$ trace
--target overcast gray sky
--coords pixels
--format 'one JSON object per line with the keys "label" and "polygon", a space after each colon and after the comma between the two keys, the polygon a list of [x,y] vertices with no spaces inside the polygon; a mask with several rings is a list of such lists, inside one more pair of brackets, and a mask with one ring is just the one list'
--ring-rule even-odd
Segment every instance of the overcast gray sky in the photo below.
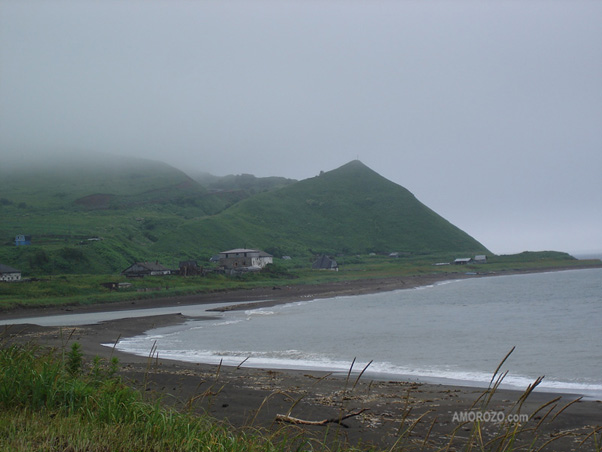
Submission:
{"label": "overcast gray sky", "polygon": [[64,150],[114,153],[162,160],[184,170],[199,169],[218,175],[247,173],[304,179],[335,168],[357,158],[382,175],[412,191],[418,199],[497,253],[551,249],[571,252],[602,251],[602,2],[598,1],[268,1],[54,1],[0,0],[0,153],[3,159],[24,151],[47,155]]}

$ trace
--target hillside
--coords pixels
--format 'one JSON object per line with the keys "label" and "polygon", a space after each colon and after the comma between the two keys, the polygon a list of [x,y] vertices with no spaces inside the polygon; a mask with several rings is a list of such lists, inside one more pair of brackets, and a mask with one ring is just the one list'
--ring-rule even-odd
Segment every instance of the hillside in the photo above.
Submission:
{"label": "hillside", "polygon": [[221,177],[202,172],[188,172],[189,176],[206,188],[211,191],[243,191],[247,197],[251,196],[255,194],[280,188],[293,184],[297,180],[280,177],[259,177],[249,174],[228,175]]}
{"label": "hillside", "polygon": [[[235,189],[210,192],[184,173],[163,163],[137,159],[97,158],[84,160],[75,158],[51,165],[32,165],[0,171],[0,261],[32,275],[64,273],[116,273],[136,260],[158,260],[174,268],[180,260],[196,259],[202,262],[221,250],[238,247],[257,247],[279,256],[286,255],[306,257],[319,253],[341,254],[384,253],[396,252],[412,254],[487,252],[485,247],[422,204],[406,189],[382,177],[357,160],[335,170],[298,182],[277,178],[264,182],[251,176],[226,180],[230,184],[247,184],[253,190],[263,186],[267,190],[255,195]],[[32,246],[14,247],[14,237],[18,234],[32,235]],[[281,189],[272,184],[285,184]]]}
{"label": "hillside", "polygon": [[242,200],[263,192],[274,190],[290,185],[298,181],[282,177],[259,177],[249,174],[244,174],[221,176],[215,176],[205,172],[193,171],[187,171],[188,175],[206,189],[212,195],[220,198],[224,203],[224,209]]}
{"label": "hillside", "polygon": [[176,235],[189,237],[203,247],[215,250],[242,246],[260,248],[277,255],[304,255],[320,253],[346,254],[399,252],[403,253],[488,252],[484,246],[422,204],[406,189],[382,177],[358,161],[353,161],[337,169],[274,191],[266,192],[244,200],[215,216],[187,222],[175,231],[173,236],[164,236],[165,242],[160,240],[154,246],[161,250],[174,245]]}
{"label": "hillside", "polygon": [[[226,196],[214,195],[181,171],[161,162],[99,154],[83,157],[76,154],[64,154],[51,161],[40,161],[32,157],[16,159],[0,168],[0,262],[9,263],[29,274],[66,273],[109,273],[122,270],[134,260],[153,259],[158,258],[149,248],[164,232],[176,227],[186,219],[205,216],[220,211],[233,202]],[[18,249],[14,246],[14,237],[18,234],[32,235],[32,246]]]}
{"label": "hillside", "polygon": [[30,156],[21,160],[17,159],[0,167],[0,182],[1,204],[41,209],[73,208],[77,207],[95,209],[118,208],[149,204],[163,204],[172,203],[188,205],[193,204],[209,214],[223,209],[223,204],[208,195],[208,191],[202,186],[184,173],[162,162],[103,154],[92,154],[85,157],[74,153],[65,153],[51,160],[40,161]]}

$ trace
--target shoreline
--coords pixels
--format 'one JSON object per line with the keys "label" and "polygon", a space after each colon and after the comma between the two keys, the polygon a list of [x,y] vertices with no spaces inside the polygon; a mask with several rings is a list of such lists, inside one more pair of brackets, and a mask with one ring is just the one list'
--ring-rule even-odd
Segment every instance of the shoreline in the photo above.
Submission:
{"label": "shoreline", "polygon": [[[118,357],[123,378],[153,399],[160,398],[162,403],[182,409],[191,404],[197,412],[206,412],[237,427],[250,427],[270,430],[283,427],[275,420],[278,413],[308,420],[317,420],[365,409],[366,411],[345,421],[346,427],[331,425],[330,432],[352,444],[371,444],[388,449],[397,441],[401,423],[424,416],[416,425],[411,437],[417,441],[426,437],[430,428],[432,437],[445,438],[461,425],[453,420],[454,413],[467,412],[484,389],[472,386],[377,379],[364,376],[356,383],[357,376],[333,375],[323,371],[311,371],[217,366],[126,354],[102,345],[137,335],[154,328],[180,324],[191,318],[178,313],[158,316],[127,318],[73,327],[43,327],[31,324],[0,326],[2,344],[21,343],[34,343],[59,349],[69,348],[73,342],[79,342],[89,363],[95,355],[107,359]],[[202,305],[223,302],[242,303],[219,310],[250,309],[303,300],[372,293],[424,286],[447,280],[529,273],[536,271],[522,271],[482,275],[446,274],[331,283],[318,286],[290,286],[280,289],[267,288],[110,304],[57,309],[35,309],[28,312],[34,316],[115,311],[171,306]],[[531,394],[523,406],[523,412],[533,415],[528,424],[541,424],[542,434],[548,439],[563,432],[571,432],[554,442],[554,450],[571,450],[596,427],[602,425],[602,402],[584,400],[571,404],[558,418],[553,416],[578,396],[538,391]],[[521,395],[521,391],[500,388],[491,400],[488,410],[507,413]],[[310,434],[324,435],[326,427],[306,426],[290,426]],[[554,409],[547,420],[537,409],[558,396],[559,400],[550,404]],[[499,426],[490,422],[483,425],[487,435],[494,435]],[[461,427],[456,437],[468,436],[465,427]],[[572,267],[542,271],[577,270]]]}
{"label": "shoreline", "polygon": [[477,275],[467,275],[463,273],[441,273],[436,274],[329,282],[314,285],[296,284],[291,285],[228,290],[187,295],[169,296],[84,305],[37,307],[20,307],[6,311],[0,312],[0,319],[4,320],[65,314],[70,313],[89,313],[138,309],[158,308],[179,305],[202,305],[207,304],[248,302],[251,309],[259,302],[269,307],[268,303],[279,304],[310,299],[329,298],[339,296],[368,294],[423,286],[442,281],[474,277],[494,276],[499,274]]}
{"label": "shoreline", "polygon": [[0,312],[0,321],[4,321],[37,317],[83,313],[94,313],[158,308],[226,303],[237,303],[230,308],[223,310],[246,309],[254,309],[258,307],[268,307],[297,301],[369,294],[422,287],[445,281],[474,278],[492,277],[602,268],[602,264],[601,265],[550,267],[474,274],[465,272],[433,273],[429,274],[340,281],[308,285],[302,284],[229,290],[183,295],[164,296],[153,298],[144,298],[113,302],[103,302],[90,304],[59,306],[25,307],[21,306]]}
{"label": "shoreline", "polygon": [[[187,321],[187,317],[175,314],[136,319],[124,319],[71,328],[45,327],[29,324],[4,327],[0,336],[3,345],[31,343],[68,351],[72,343],[79,342],[88,364],[97,356],[107,360],[117,356],[120,366],[119,374],[125,382],[141,390],[147,400],[156,401],[179,410],[205,413],[236,428],[264,429],[268,435],[284,427],[276,421],[277,415],[287,415],[304,420],[317,421],[363,410],[362,414],[346,420],[344,426],[286,426],[295,435],[302,433],[322,439],[328,434],[328,441],[343,441],[350,445],[370,445],[387,450],[399,439],[400,425],[408,427],[416,423],[409,438],[421,444],[429,431],[436,450],[446,444],[455,430],[458,441],[468,437],[471,426],[461,424],[455,417],[474,412],[473,405],[480,406],[485,389],[469,386],[380,379],[372,379],[368,376],[333,374],[323,371],[312,371],[223,366],[176,361],[155,356],[136,356],[101,345],[159,326],[174,325]],[[575,450],[575,446],[602,425],[602,402],[581,400],[574,394],[532,392],[522,406],[520,412],[529,416],[524,428],[538,427],[542,443],[558,435],[558,440],[553,442],[555,451]],[[481,412],[494,416],[510,416],[518,413],[516,406],[524,391],[499,388]],[[482,423],[483,434],[490,439],[496,436],[502,428],[498,422]],[[524,441],[530,442],[532,437],[527,434]]]}

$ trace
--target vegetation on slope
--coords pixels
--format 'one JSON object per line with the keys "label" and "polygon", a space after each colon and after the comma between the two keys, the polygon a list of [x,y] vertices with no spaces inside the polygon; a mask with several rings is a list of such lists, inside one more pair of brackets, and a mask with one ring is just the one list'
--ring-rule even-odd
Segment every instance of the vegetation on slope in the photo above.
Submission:
{"label": "vegetation on slope", "polygon": [[[79,208],[83,210],[128,207],[135,205],[169,203],[180,200],[206,197],[207,191],[184,173],[164,163],[149,160],[120,157],[101,154],[83,157],[77,154],[67,154],[49,162],[39,162],[33,159],[18,166],[14,164],[3,164],[0,168],[0,181],[1,205],[5,207],[14,206],[26,213],[33,209],[49,212],[56,210],[66,210]],[[198,206],[210,213],[220,210],[222,206],[212,205],[212,201]]]}
{"label": "vegetation on slope", "polygon": [[[163,235],[185,220],[218,212],[231,202],[227,197],[213,195],[182,172],[162,163],[139,159],[104,156],[89,158],[75,156],[63,157],[60,162],[41,164],[34,159],[16,167],[4,165],[0,170],[0,262],[20,269],[30,275],[66,273],[113,273],[121,271],[136,260],[172,259],[170,255],[158,255],[149,248]],[[14,239],[17,234],[32,236],[32,246],[15,248]],[[199,258],[185,253],[173,258]]]}
{"label": "vegetation on slope", "polygon": [[353,161],[340,168],[277,190],[260,194],[240,202],[212,218],[195,219],[184,224],[170,237],[166,235],[166,243],[158,242],[156,248],[172,246],[176,235],[190,237],[202,244],[219,243],[221,247],[252,247],[264,249],[276,255],[307,255],[321,253],[341,254],[397,252],[420,254],[451,251],[472,253],[487,252],[484,246],[422,204],[406,189],[382,177],[358,161]]}
{"label": "vegetation on slope", "polygon": [[[413,256],[444,252],[474,254],[488,252],[484,246],[422,204],[406,189],[384,178],[357,161],[316,177],[295,183],[281,178],[259,179],[246,175],[223,178],[218,182],[239,189],[210,192],[180,171],[159,162],[103,156],[88,160],[74,157],[54,166],[32,166],[0,170],[0,262],[20,269],[30,276],[73,273],[86,274],[118,273],[135,261],[157,261],[174,268],[180,260],[193,259],[203,263],[219,251],[239,247],[260,248],[278,257],[287,255],[303,259],[322,253],[341,255],[396,252]],[[14,237],[18,234],[32,235],[32,246],[14,247]],[[249,196],[252,191],[262,192]]]}
{"label": "vegetation on slope", "polygon": [[259,177],[249,174],[229,175],[221,177],[201,172],[188,172],[189,176],[211,191],[243,191],[245,198],[259,193],[285,187],[298,181],[282,177]]}

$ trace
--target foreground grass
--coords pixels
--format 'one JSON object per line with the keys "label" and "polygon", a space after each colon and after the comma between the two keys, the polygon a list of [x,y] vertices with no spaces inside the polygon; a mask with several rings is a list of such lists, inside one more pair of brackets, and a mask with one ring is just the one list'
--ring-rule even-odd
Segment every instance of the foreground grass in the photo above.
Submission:
{"label": "foreground grass", "polygon": [[299,446],[299,439],[279,436],[276,445],[269,436],[231,429],[209,417],[177,412],[157,404],[144,402],[140,392],[127,386],[116,376],[117,362],[107,363],[97,358],[89,368],[84,368],[78,344],[74,344],[70,352],[57,354],[37,348],[13,346],[0,349],[0,450],[75,451],[169,451],[173,450],[184,451],[284,451]]}
{"label": "foreground grass", "polygon": [[[179,412],[156,403],[145,402],[140,392],[124,384],[117,375],[118,365],[116,358],[109,362],[97,358],[86,366],[79,345],[74,343],[70,351],[54,351],[31,346],[3,346],[0,342],[0,450],[73,451],[252,451],[281,452],[293,450],[330,451],[334,452],[375,450],[318,440],[298,432],[292,436],[284,426],[276,431],[235,429],[208,416]],[[503,421],[492,431],[484,429],[484,424],[478,420],[460,423],[447,437],[429,438],[435,419],[424,438],[413,433],[423,417],[411,422],[409,416],[412,407],[408,407],[400,426],[398,440],[388,451],[463,451],[500,452],[558,450],[555,442],[572,433],[559,433],[550,437],[539,431],[540,426],[556,406],[549,407],[557,398],[538,408],[532,415],[537,424]],[[570,450],[602,451],[602,427],[596,426],[573,441]],[[490,386],[474,403],[471,409],[487,412],[490,400],[506,374],[498,374],[502,362],[492,377]],[[505,414],[520,413],[523,403],[540,381],[535,381]],[[555,417],[575,402],[570,402],[558,411]],[[543,419],[538,421],[534,414],[545,412]]]}

